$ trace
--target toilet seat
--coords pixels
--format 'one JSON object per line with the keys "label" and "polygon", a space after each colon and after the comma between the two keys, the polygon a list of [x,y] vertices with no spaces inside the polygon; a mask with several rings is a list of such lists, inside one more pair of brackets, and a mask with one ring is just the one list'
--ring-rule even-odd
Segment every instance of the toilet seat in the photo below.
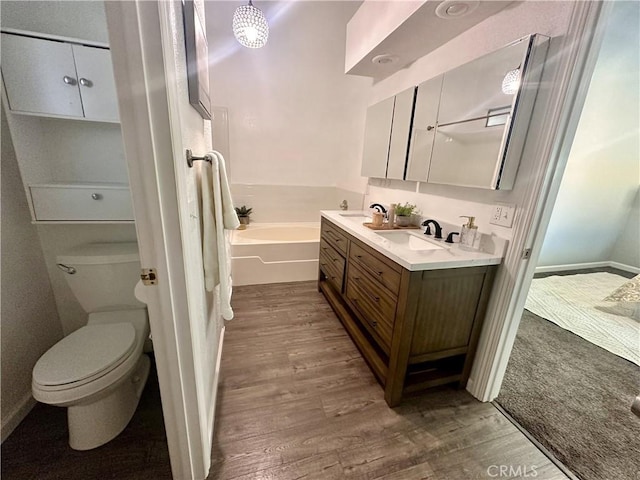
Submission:
{"label": "toilet seat", "polygon": [[108,324],[91,324],[81,328],[64,338],[45,353],[37,362],[33,371],[33,383],[40,389],[46,391],[56,391],[74,388],[91,382],[115,369],[129,358],[136,348],[136,331],[132,323],[112,323]]}

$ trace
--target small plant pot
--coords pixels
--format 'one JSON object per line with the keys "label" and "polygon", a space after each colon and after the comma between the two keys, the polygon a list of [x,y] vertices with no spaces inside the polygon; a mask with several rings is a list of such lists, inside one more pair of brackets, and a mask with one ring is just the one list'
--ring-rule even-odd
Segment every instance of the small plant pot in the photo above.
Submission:
{"label": "small plant pot", "polygon": [[406,227],[410,226],[411,221],[411,217],[409,216],[396,216],[396,223],[397,225],[402,227]]}
{"label": "small plant pot", "polygon": [[250,217],[248,216],[239,216],[238,218],[239,220],[241,225],[245,225],[245,226],[250,224]]}

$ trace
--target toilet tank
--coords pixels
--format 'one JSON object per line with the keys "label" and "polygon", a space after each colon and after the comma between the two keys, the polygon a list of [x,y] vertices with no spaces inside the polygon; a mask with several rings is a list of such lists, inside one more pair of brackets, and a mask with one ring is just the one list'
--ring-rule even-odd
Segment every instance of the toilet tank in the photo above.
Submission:
{"label": "toilet tank", "polygon": [[140,263],[137,242],[122,242],[120,243],[96,243],[81,245],[62,254],[57,257],[57,263],[73,293],[83,308],[88,313],[102,311],[145,307],[134,297],[134,288],[140,277]]}

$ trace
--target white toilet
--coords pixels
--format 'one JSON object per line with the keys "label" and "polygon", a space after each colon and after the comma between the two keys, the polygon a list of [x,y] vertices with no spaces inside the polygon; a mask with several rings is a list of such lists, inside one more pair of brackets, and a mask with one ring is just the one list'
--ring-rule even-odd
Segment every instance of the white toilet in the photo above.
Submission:
{"label": "white toilet", "polygon": [[44,403],[68,408],[69,444],[74,450],[87,450],[101,446],[116,437],[126,426],[134,414],[149,373],[150,360],[143,352],[143,347],[149,336],[149,325],[145,305],[137,300],[134,293],[140,274],[140,263],[136,242],[91,244],[84,245],[57,257],[58,267],[64,271],[68,284],[88,316],[88,324],[63,339],[46,352],[38,361],[33,369],[32,388],[34,399]]}

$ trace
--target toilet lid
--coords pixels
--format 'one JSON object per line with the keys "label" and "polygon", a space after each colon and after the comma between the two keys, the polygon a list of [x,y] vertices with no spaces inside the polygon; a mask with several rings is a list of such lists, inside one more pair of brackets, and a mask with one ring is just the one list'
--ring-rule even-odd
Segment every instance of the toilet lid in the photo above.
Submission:
{"label": "toilet lid", "polygon": [[37,384],[45,386],[53,386],[73,383],[96,376],[120,363],[129,356],[135,347],[135,328],[129,323],[116,323],[112,324],[96,324],[83,327],[64,338],[45,353],[36,364],[33,371],[33,379]]}

